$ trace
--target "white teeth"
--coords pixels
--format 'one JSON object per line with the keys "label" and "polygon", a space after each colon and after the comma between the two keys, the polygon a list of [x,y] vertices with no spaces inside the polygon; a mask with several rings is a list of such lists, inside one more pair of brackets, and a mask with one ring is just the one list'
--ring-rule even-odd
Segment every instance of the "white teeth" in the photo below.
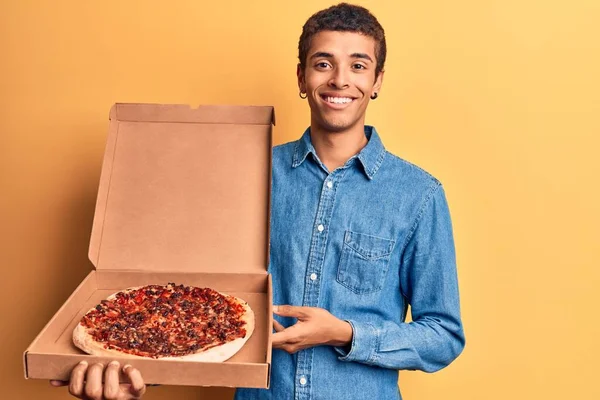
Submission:
{"label": "white teeth", "polygon": [[332,103],[339,104],[343,104],[351,102],[353,100],[350,98],[332,97],[327,97],[327,102]]}

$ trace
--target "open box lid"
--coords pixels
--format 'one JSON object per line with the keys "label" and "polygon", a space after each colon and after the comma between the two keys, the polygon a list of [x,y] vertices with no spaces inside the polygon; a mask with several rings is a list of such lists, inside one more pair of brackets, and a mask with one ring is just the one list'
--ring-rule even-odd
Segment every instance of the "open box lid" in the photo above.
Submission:
{"label": "open box lid", "polygon": [[268,266],[269,240],[269,212],[272,134],[274,107],[242,106],[203,106],[193,109],[186,105],[116,104],[111,109],[109,130],[100,181],[89,251],[90,259],[97,269],[193,272],[265,272]]}

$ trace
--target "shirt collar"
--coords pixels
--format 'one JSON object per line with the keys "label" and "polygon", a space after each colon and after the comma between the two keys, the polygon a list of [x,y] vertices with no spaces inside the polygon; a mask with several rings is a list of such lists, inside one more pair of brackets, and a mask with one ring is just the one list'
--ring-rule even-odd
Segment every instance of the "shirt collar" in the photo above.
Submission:
{"label": "shirt collar", "polygon": [[[372,179],[379,168],[385,156],[386,151],[382,142],[376,130],[373,126],[365,125],[364,131],[368,141],[367,145],[354,157],[358,158],[362,165],[367,178]],[[291,167],[295,168],[302,164],[310,152],[318,160],[316,152],[312,144],[310,134],[310,127],[305,130],[301,138],[296,143]]]}

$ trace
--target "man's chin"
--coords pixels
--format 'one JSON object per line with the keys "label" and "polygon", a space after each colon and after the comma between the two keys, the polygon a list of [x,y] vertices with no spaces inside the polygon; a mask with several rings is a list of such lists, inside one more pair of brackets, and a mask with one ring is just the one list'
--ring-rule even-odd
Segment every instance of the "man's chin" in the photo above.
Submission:
{"label": "man's chin", "polygon": [[320,124],[323,129],[329,132],[343,132],[351,128],[354,124],[349,121],[339,120],[322,120]]}

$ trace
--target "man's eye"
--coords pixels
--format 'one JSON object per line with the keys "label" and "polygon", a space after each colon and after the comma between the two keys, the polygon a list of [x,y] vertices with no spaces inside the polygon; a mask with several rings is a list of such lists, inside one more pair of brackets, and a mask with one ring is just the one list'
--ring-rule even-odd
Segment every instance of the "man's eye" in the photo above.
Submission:
{"label": "man's eye", "polygon": [[364,65],[360,64],[354,64],[354,68],[357,69],[366,69],[366,67]]}
{"label": "man's eye", "polygon": [[328,63],[324,62],[319,62],[321,63],[317,63],[316,66],[320,68],[326,68],[330,65]]}

